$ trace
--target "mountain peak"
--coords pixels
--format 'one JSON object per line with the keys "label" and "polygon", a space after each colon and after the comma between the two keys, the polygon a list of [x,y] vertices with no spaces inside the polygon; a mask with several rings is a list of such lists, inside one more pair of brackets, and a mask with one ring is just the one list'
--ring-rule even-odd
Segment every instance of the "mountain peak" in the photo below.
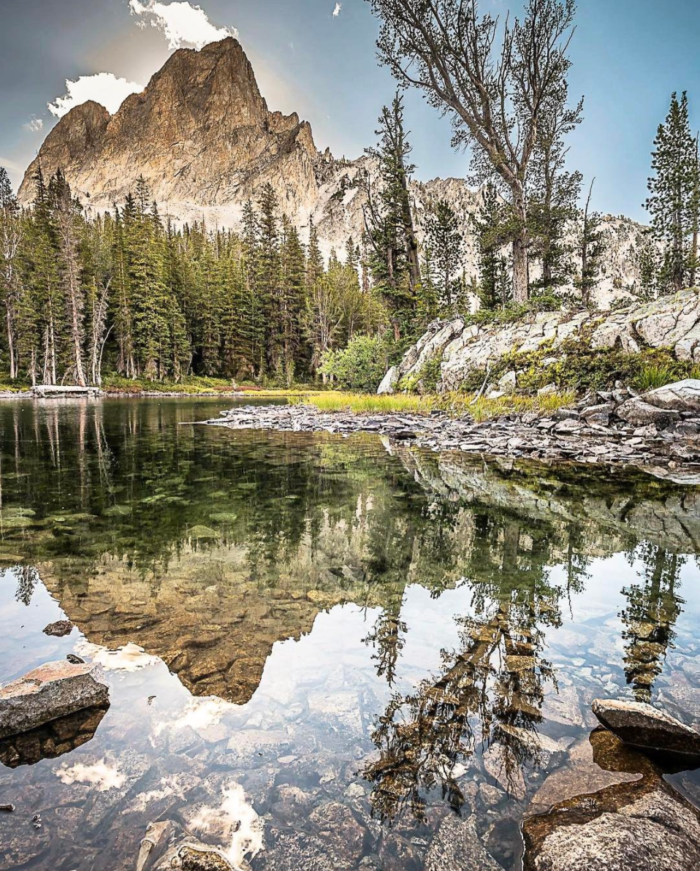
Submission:
{"label": "mountain peak", "polygon": [[24,204],[33,198],[33,178],[39,162],[46,176],[61,168],[76,193],[98,210],[108,210],[134,189],[137,177],[143,174],[156,200],[177,219],[195,218],[197,207],[230,206],[238,209],[269,180],[290,215],[309,210],[317,194],[315,167],[319,160],[310,126],[293,113],[270,112],[260,92],[253,69],[239,41],[232,36],[198,50],[180,48],[151,79],[143,93],[130,95],[113,116],[95,101],[79,105],[60,120],[45,141],[36,160],[28,169],[18,195]]}

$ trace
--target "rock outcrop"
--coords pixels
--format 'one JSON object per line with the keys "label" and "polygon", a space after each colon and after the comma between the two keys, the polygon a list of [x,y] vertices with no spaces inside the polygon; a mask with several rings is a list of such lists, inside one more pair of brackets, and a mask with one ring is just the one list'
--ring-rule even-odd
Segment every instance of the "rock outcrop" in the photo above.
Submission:
{"label": "rock outcrop", "polygon": [[45,664],[13,682],[0,689],[0,739],[34,729],[52,721],[84,709],[107,705],[109,698],[109,692],[99,664],[72,664],[64,661]]}
{"label": "rock outcrop", "polygon": [[548,356],[545,365],[555,363],[566,354],[567,343],[583,339],[591,349],[601,351],[618,349],[631,355],[646,349],[670,348],[679,361],[700,362],[700,292],[692,289],[648,303],[631,305],[627,308],[608,313],[588,310],[572,312],[560,311],[539,313],[513,323],[500,325],[467,323],[461,318],[434,322],[416,344],[407,351],[394,376],[406,381],[419,382],[426,365],[436,360],[441,360],[438,390],[459,390],[466,378],[476,370],[484,371],[507,355],[537,352],[546,348]]}

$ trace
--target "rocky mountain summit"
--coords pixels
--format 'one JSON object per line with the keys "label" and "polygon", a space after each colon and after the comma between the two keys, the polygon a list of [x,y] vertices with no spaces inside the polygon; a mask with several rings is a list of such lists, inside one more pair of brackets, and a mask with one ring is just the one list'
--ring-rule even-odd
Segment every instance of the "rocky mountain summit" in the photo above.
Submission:
{"label": "rocky mountain summit", "polygon": [[79,198],[96,210],[108,210],[134,189],[137,177],[142,174],[163,212],[184,221],[199,217],[217,218],[218,209],[235,207],[228,216],[235,220],[239,206],[268,180],[276,188],[283,210],[295,216],[313,207],[318,194],[318,176],[324,160],[314,145],[311,127],[294,115],[271,112],[260,93],[251,64],[239,43],[231,37],[198,51],[182,49],[174,53],[142,93],[129,96],[114,116],[95,102],[84,103],[65,115],[46,139],[36,160],[29,166],[19,193],[22,203],[31,201],[33,177],[39,164],[46,176],[61,167]]}
{"label": "rocky mountain summit", "polygon": [[[93,101],[74,108],[52,129],[25,175],[18,196],[24,206],[32,202],[35,171],[40,166],[47,177],[61,168],[81,202],[95,212],[108,211],[135,188],[137,178],[143,175],[162,214],[179,224],[204,219],[211,226],[238,228],[245,200],[256,199],[262,186],[271,182],[283,210],[306,237],[310,219],[316,224],[325,255],[334,247],[342,257],[348,237],[361,239],[365,198],[359,179],[375,171],[373,160],[365,155],[355,160],[335,159],[329,150],[318,151],[309,122],[271,110],[260,92],[252,66],[238,40],[228,38],[197,50],[183,49],[174,53],[141,93],[129,96],[114,115]],[[641,227],[626,218],[607,217],[603,223],[608,246],[603,278],[595,293],[600,304],[634,291],[638,283],[637,250],[641,242]],[[446,199],[459,217],[465,237],[465,270],[467,279],[478,277],[478,259],[471,217],[481,205],[481,192],[470,189],[465,180],[451,178],[411,183],[420,238],[425,214],[436,200]]]}

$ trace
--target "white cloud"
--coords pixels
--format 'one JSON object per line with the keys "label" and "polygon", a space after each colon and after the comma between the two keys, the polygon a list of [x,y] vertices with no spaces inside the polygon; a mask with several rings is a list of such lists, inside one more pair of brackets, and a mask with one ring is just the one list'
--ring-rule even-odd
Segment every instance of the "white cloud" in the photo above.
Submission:
{"label": "white cloud", "polygon": [[24,129],[30,132],[38,132],[43,129],[44,123],[42,119],[35,116],[31,116],[33,117],[23,125]]}
{"label": "white cloud", "polygon": [[339,16],[341,12],[343,7],[341,2],[336,2],[335,7],[333,13],[333,17],[337,17]]}
{"label": "white cloud", "polygon": [[161,660],[157,657],[147,654],[144,649],[131,642],[125,646],[116,650],[112,650],[87,642],[76,645],[76,652],[91,658],[98,663],[107,671],[135,672],[143,668],[158,664]]}
{"label": "white cloud", "polygon": [[200,49],[210,43],[222,40],[230,36],[237,36],[237,32],[234,28],[224,27],[217,27],[210,22],[206,13],[201,7],[187,2],[175,2],[165,3],[154,0],[146,0],[142,3],[138,0],[128,0],[132,14],[145,17],[141,24],[142,28],[147,23],[163,32],[171,49],[177,49],[185,47]]}
{"label": "white cloud", "polygon": [[143,91],[142,85],[119,78],[113,74],[104,72],[93,75],[80,77],[75,81],[66,80],[66,86],[67,92],[64,96],[56,98],[55,102],[47,105],[53,115],[59,118],[65,115],[73,108],[89,100],[93,100],[106,108],[113,115],[129,95]]}
{"label": "white cloud", "polygon": [[95,786],[98,792],[103,792],[113,789],[118,789],[122,787],[125,781],[125,776],[119,772],[115,766],[108,765],[103,759],[92,765],[87,765],[79,763],[70,768],[63,766],[56,771],[56,775],[66,786],[75,783],[82,783]]}
{"label": "white cloud", "polygon": [[237,871],[250,867],[246,858],[254,859],[263,848],[263,822],[247,799],[244,790],[239,784],[232,783],[223,789],[223,802],[219,808],[202,807],[190,824],[198,833],[227,840],[230,845],[219,849]]}

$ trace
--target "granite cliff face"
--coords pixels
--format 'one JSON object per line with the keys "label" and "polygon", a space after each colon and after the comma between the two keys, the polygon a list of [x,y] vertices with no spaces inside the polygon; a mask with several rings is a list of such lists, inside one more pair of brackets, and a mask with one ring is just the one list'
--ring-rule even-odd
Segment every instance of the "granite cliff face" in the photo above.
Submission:
{"label": "granite cliff face", "polygon": [[[348,237],[362,238],[364,196],[359,180],[376,169],[370,157],[342,161],[316,148],[310,124],[298,117],[270,111],[258,87],[252,66],[238,41],[232,37],[197,50],[180,50],[174,53],[142,93],[129,96],[114,115],[93,101],[80,105],[63,117],[47,137],[36,160],[29,166],[18,194],[23,205],[32,202],[34,173],[40,164],[46,177],[61,168],[84,205],[96,213],[110,210],[135,188],[137,178],[143,174],[163,215],[179,223],[205,219],[209,226],[238,227],[246,199],[255,200],[264,183],[272,183],[283,210],[306,238],[311,217],[317,227],[325,255],[334,247],[342,257]],[[628,219],[607,217],[604,224],[608,245],[603,278],[595,294],[599,306],[607,307],[612,299],[634,292],[639,279],[635,251],[641,240],[641,227]],[[434,202],[446,198],[460,218],[465,234],[465,269],[467,280],[479,276],[478,257],[470,218],[480,206],[481,192],[470,189],[464,180],[453,178],[411,183],[420,238],[426,212]]]}
{"label": "granite cliff face", "polygon": [[634,355],[645,349],[671,349],[678,361],[700,363],[700,295],[696,289],[690,289],[671,296],[605,313],[596,310],[540,312],[517,322],[502,324],[469,324],[462,318],[433,322],[416,344],[409,348],[400,364],[387,373],[379,392],[390,393],[404,380],[419,382],[427,365],[439,361],[440,373],[437,390],[459,390],[467,378],[476,371],[485,374],[488,367],[495,367],[502,358],[514,353],[524,355],[548,349],[547,365],[563,360],[571,350],[566,348],[568,342],[585,339],[593,350],[618,350]]}

